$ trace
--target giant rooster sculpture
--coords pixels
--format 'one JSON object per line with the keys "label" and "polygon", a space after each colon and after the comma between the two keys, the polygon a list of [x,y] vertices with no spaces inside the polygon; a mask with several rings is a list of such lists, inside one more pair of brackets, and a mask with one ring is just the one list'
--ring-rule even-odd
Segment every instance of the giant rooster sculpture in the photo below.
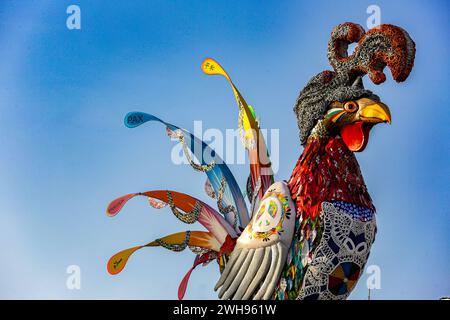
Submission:
{"label": "giant rooster sculpture", "polygon": [[[107,214],[114,217],[129,200],[137,195],[147,197],[151,206],[161,208],[168,205],[177,218],[188,225],[199,221],[208,231],[184,231],[160,238],[147,244],[122,251],[111,257],[106,267],[112,275],[122,271],[130,255],[140,248],[160,246],[175,251],[182,251],[188,246],[196,255],[193,265],[181,282],[178,292],[179,299],[183,298],[191,272],[199,264],[205,265],[214,260],[218,262],[221,275],[215,287],[221,299],[346,299],[353,289],[363,270],[376,235],[375,209],[361,173],[354,152],[363,151],[368,142],[370,130],[376,123],[391,123],[391,115],[387,106],[374,94],[363,87],[362,77],[367,74],[374,84],[385,82],[384,68],[388,65],[395,80],[399,83],[407,78],[413,66],[416,46],[405,30],[393,25],[381,25],[366,32],[359,24],[343,23],[333,30],[328,46],[328,59],[334,71],[324,71],[312,78],[300,93],[294,107],[300,131],[300,140],[304,148],[289,180],[274,182],[269,156],[254,110],[246,102],[224,69],[213,59],[206,59],[202,64],[202,70],[207,74],[224,76],[230,83],[239,108],[239,125],[242,141],[248,152],[250,163],[250,173],[246,188],[249,209],[237,183],[226,164],[210,147],[187,131],[147,113],[131,112],[125,116],[125,126],[132,128],[149,121],[159,122],[166,126],[168,135],[182,143],[185,155],[193,168],[206,174],[205,192],[217,201],[218,211],[199,199],[171,190],[159,190],[128,194],[111,202],[107,209]],[[352,54],[348,57],[347,48],[353,41],[358,43]]]}

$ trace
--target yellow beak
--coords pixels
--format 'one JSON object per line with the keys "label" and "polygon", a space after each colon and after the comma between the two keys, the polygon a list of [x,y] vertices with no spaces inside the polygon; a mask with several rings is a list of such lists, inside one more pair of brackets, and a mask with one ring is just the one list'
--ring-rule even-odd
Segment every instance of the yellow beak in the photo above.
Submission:
{"label": "yellow beak", "polygon": [[391,116],[389,108],[383,103],[374,101],[366,98],[365,101],[361,101],[360,108],[358,114],[361,121],[373,123],[379,123],[384,122],[391,123]]}

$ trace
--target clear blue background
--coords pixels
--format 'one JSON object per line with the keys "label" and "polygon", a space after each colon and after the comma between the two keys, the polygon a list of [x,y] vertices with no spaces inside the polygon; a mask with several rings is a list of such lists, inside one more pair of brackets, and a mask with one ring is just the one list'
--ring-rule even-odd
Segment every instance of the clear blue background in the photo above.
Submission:
{"label": "clear blue background", "polygon": [[[122,274],[112,277],[106,273],[106,261],[115,252],[191,226],[182,225],[165,209],[158,211],[149,207],[144,199],[133,200],[117,218],[107,218],[105,209],[110,200],[125,193],[169,187],[207,200],[202,188],[206,177],[186,166],[175,166],[170,159],[171,144],[160,125],[147,126],[132,130],[123,127],[123,115],[132,110],[147,111],[192,131],[194,120],[203,120],[203,128],[235,128],[237,121],[236,107],[231,91],[224,79],[203,76],[199,67],[204,57],[213,56],[226,67],[250,104],[254,106],[264,128],[279,128],[281,139],[279,180],[288,178],[301,151],[292,106],[299,91],[314,74],[329,68],[325,49],[332,27],[349,20],[366,26],[368,4],[378,4],[381,9],[381,22],[399,25],[409,32],[417,46],[415,67],[406,83],[398,84],[391,79],[377,87],[365,81],[392,109],[393,125],[375,127],[367,150],[357,156],[378,212],[379,232],[369,262],[381,267],[381,289],[372,291],[373,299],[435,299],[450,294],[449,253],[449,100],[449,4],[445,1],[263,1],[120,1],[2,1],[0,5],[0,253],[0,298],[139,298],[176,298],[178,283],[192,263],[193,255],[188,251],[175,253],[159,248],[145,248],[133,257]],[[186,299],[211,299],[216,297],[212,289],[218,275],[216,263],[193,272]],[[82,30],[72,32],[66,28],[66,9],[72,3],[81,7]],[[68,290],[66,268],[73,263],[81,268],[81,290]],[[367,299],[365,283],[368,275],[364,275],[350,298]],[[245,165],[231,165],[242,187],[248,172]]]}

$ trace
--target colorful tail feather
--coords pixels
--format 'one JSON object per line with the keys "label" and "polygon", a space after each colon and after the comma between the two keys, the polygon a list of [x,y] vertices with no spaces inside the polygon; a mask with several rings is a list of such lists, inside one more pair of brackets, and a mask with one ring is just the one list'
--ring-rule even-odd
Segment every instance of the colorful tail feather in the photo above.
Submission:
{"label": "colorful tail feather", "polygon": [[253,108],[249,106],[236,87],[229,76],[219,63],[213,59],[208,58],[203,61],[201,67],[203,72],[209,75],[222,75],[228,80],[232,88],[239,110],[239,121],[238,125],[240,129],[241,139],[244,146],[247,149],[250,163],[250,173],[252,193],[250,199],[253,209],[262,197],[269,186],[273,184],[274,180],[269,156],[265,141],[260,129],[258,120],[256,118]]}
{"label": "colorful tail feather", "polygon": [[[234,247],[236,239],[248,223],[254,208],[273,181],[273,174],[266,145],[260,130],[253,108],[247,104],[223,68],[213,59],[208,58],[202,64],[202,70],[209,75],[217,74],[225,77],[231,85],[239,108],[239,126],[243,143],[248,152],[250,163],[250,174],[251,194],[249,198],[251,210],[249,215],[243,195],[234,177],[226,164],[208,145],[187,131],[147,113],[139,112],[131,112],[126,115],[124,121],[127,127],[134,128],[151,121],[159,122],[165,125],[169,137],[178,139],[183,146],[184,153],[189,162],[194,169],[206,173],[205,191],[211,197],[217,200],[218,211],[200,200],[185,194],[169,190],[157,190],[127,194],[112,201],[107,208],[107,215],[112,217],[118,214],[129,200],[137,196],[147,196],[150,206],[159,209],[169,206],[175,216],[181,221],[188,224],[199,222],[209,231],[186,231],[173,234],[153,241],[147,244],[123,250],[111,257],[107,264],[107,271],[114,276],[123,270],[129,258],[133,253],[142,248],[160,246],[175,251],[181,251],[188,247],[196,254],[194,263],[182,280],[179,287],[178,294],[179,300],[184,297],[190,275],[195,268],[201,264],[205,265],[215,259],[222,270],[227,259]],[[209,155],[209,159],[205,159],[205,155]]]}

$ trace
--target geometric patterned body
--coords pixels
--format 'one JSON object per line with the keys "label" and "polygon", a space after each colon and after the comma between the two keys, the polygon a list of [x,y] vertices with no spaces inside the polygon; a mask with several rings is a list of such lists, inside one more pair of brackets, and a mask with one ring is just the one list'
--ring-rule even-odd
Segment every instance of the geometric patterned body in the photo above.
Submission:
{"label": "geometric patterned body", "polygon": [[367,208],[340,201],[333,201],[329,202],[323,202],[320,217],[313,222],[309,219],[305,221],[297,221],[295,237],[299,241],[293,241],[286,263],[286,267],[281,276],[280,282],[273,298],[282,300],[291,299],[313,300],[320,299],[346,299],[354,287],[362,273],[370,252],[371,246],[375,240],[376,228],[376,221],[374,212]]}
{"label": "geometric patterned body", "polygon": [[346,299],[354,287],[362,273],[369,256],[371,246],[374,242],[376,231],[375,215],[368,209],[342,202],[322,202],[322,210],[323,232],[320,242],[312,255],[312,260],[305,273],[302,286],[297,299],[324,299],[329,300]]}

